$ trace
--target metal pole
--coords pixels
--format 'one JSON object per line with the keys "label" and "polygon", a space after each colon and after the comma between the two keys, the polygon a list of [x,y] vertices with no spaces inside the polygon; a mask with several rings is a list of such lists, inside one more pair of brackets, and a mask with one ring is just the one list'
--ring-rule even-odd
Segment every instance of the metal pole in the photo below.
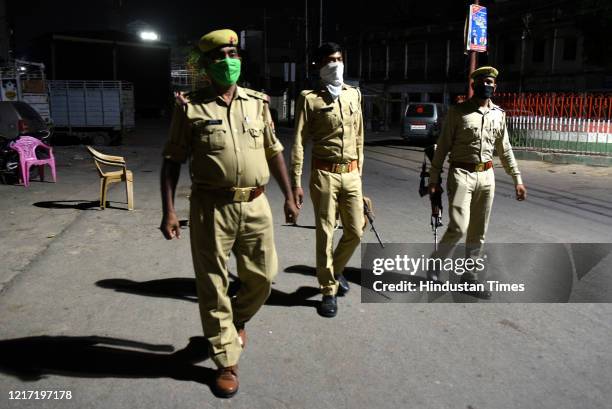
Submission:
{"label": "metal pole", "polygon": [[524,82],[525,55],[526,49],[526,40],[529,33],[529,25],[531,18],[531,14],[527,14],[522,17],[523,25],[523,29],[521,39],[521,55],[520,66],[519,89],[519,93],[523,92]]}
{"label": "metal pole", "polygon": [[407,79],[408,77],[408,44],[405,40],[404,45],[404,79]]}
{"label": "metal pole", "polygon": [[558,29],[556,28],[554,29],[553,38],[552,50],[551,67],[551,74],[555,74],[555,69],[556,55],[557,43]]}
{"label": "metal pole", "polygon": [[[477,62],[477,55],[476,51],[470,49],[469,54],[470,57],[469,62],[468,85],[467,97],[470,98],[473,96],[473,90],[471,87],[471,81],[470,77],[472,73],[476,68]],[[479,5],[479,0],[474,0],[473,4],[478,5]],[[467,33],[468,37],[468,42],[470,33]],[[470,17],[469,15],[468,18]]]}
{"label": "metal pole", "polygon": [[389,78],[389,69],[390,51],[388,43],[386,46],[385,69],[385,80],[388,80]]}
{"label": "metal pole", "polygon": [[305,77],[307,81],[309,77],[309,58],[308,37],[309,39],[308,32],[308,0],[305,0],[304,22],[305,28],[304,27],[305,37],[305,48],[304,46],[305,54]]}
{"label": "metal pole", "polygon": [[319,46],[323,45],[322,44],[323,32],[323,0],[320,0],[320,7],[319,26]]}
{"label": "metal pole", "polygon": [[450,51],[451,43],[450,39],[447,39],[446,46],[446,55],[445,74],[445,78],[443,94],[443,103],[448,105],[449,103],[450,105],[450,98],[448,90],[448,86],[450,66]]}
{"label": "metal pole", "polygon": [[369,46],[368,49],[368,79],[371,79],[372,77],[372,53],[371,46]]}
{"label": "metal pole", "polygon": [[359,80],[363,80],[363,40],[362,33],[360,33],[359,49],[359,53],[358,76]]}
{"label": "metal pole", "polygon": [[427,76],[428,70],[428,61],[429,55],[428,44],[427,39],[424,44],[424,79],[427,80],[428,78],[428,74]]}
{"label": "metal pole", "polygon": [[269,92],[270,82],[268,62],[267,47],[267,16],[266,9],[264,6],[263,13],[263,46],[264,68],[264,87],[266,92]]}

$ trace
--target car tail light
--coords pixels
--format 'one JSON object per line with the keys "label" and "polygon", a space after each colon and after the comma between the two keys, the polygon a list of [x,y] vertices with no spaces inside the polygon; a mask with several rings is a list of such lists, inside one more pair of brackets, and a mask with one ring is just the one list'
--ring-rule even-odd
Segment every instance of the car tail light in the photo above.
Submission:
{"label": "car tail light", "polygon": [[19,119],[18,122],[18,130],[20,134],[23,134],[28,132],[29,130],[29,128],[25,120],[21,119]]}

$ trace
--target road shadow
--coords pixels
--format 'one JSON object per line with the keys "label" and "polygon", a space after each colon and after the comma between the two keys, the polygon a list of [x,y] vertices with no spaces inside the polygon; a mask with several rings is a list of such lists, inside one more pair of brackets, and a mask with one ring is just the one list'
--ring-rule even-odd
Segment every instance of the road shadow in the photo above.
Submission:
{"label": "road shadow", "polygon": [[176,299],[184,301],[197,302],[196,284],[194,278],[184,278],[171,278],[139,282],[126,279],[107,279],[101,280],[95,283],[98,287],[114,290],[120,292],[152,297]]}
{"label": "road shadow", "polygon": [[100,205],[99,200],[95,201],[71,200],[63,200],[61,201],[44,201],[33,203],[33,206],[41,208],[52,209],[66,209],[87,210],[91,210],[95,208],[99,209]]}
{"label": "road shadow", "polygon": [[[296,265],[287,267],[284,271],[288,273],[293,273],[316,277],[316,268],[311,266],[303,265]],[[343,274],[348,281],[361,286],[361,269],[352,267],[345,267]]]}
{"label": "road shadow", "polygon": [[[347,280],[352,283],[362,287],[362,299],[364,295],[370,300],[367,302],[375,302],[371,295],[375,294],[387,300],[387,302],[392,302],[394,297],[390,296],[382,292],[376,292],[372,290],[372,280],[367,278],[372,276],[366,273],[366,282],[362,282],[362,269],[353,267],[346,267],[344,271],[344,275]],[[385,278],[390,282],[395,282],[402,281],[411,282],[418,286],[422,281],[427,281],[427,277],[413,276],[391,272],[387,272]],[[316,277],[316,268],[311,266],[303,265],[296,265],[285,268],[285,272],[293,273]],[[428,302],[435,302],[444,296],[444,292],[427,292],[427,298]],[[400,302],[412,302],[411,298],[405,298]],[[474,297],[468,297],[468,303]]]}
{"label": "road shadow", "polygon": [[316,226],[308,225],[289,224],[288,224],[284,224],[281,226],[286,227],[291,227],[305,229],[309,229],[313,230],[316,229]]}
{"label": "road shadow", "polygon": [[[102,288],[111,289],[120,292],[146,296],[174,299],[198,303],[196,286],[196,282],[194,278],[184,278],[171,278],[139,282],[126,279],[107,279],[96,282],[97,286]],[[271,293],[265,304],[273,306],[293,307],[295,306],[316,307],[318,302],[308,299],[320,293],[319,288],[303,286],[293,292],[288,293],[272,288]],[[240,281],[237,277],[230,275],[233,279],[230,283],[227,294],[231,297],[237,294],[240,287]]]}
{"label": "road shadow", "polygon": [[94,336],[38,336],[13,339],[0,340],[0,372],[16,377],[22,381],[29,382],[37,381],[49,375],[58,375],[85,378],[169,378],[184,381],[191,381],[201,383],[211,387],[215,378],[215,370],[193,365],[194,361],[200,361],[208,357],[208,346],[203,337],[193,337],[185,348],[175,352],[171,345],[157,345],[122,339]]}
{"label": "road shadow", "polygon": [[[33,203],[33,206],[41,208],[54,209],[65,209],[88,210],[102,210],[100,207],[100,200],[93,201],[73,200],[62,200],[60,201],[45,201]],[[107,201],[105,208],[110,209],[126,210],[127,203],[123,202],[116,202]],[[119,206],[112,205],[113,203],[117,203]]]}

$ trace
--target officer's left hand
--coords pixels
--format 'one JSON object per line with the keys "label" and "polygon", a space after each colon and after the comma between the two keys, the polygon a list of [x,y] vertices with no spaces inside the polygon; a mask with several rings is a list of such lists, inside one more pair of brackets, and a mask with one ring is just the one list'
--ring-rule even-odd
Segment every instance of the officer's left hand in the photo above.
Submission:
{"label": "officer's left hand", "polygon": [[284,206],[285,218],[285,222],[289,224],[296,224],[299,213],[299,209],[296,206],[293,200],[289,199],[287,201],[286,199]]}
{"label": "officer's left hand", "polygon": [[516,195],[516,199],[519,201],[522,201],[526,199],[527,195],[527,190],[524,184],[519,184],[515,186]]}

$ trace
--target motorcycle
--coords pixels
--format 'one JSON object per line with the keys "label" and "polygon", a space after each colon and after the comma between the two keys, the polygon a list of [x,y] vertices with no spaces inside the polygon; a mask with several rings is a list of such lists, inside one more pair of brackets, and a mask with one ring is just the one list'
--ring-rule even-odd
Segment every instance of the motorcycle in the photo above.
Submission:
{"label": "motorcycle", "polygon": [[18,182],[19,178],[19,153],[10,147],[10,143],[11,143],[19,138],[15,138],[11,139],[0,136],[0,179],[3,184],[14,184]]}

